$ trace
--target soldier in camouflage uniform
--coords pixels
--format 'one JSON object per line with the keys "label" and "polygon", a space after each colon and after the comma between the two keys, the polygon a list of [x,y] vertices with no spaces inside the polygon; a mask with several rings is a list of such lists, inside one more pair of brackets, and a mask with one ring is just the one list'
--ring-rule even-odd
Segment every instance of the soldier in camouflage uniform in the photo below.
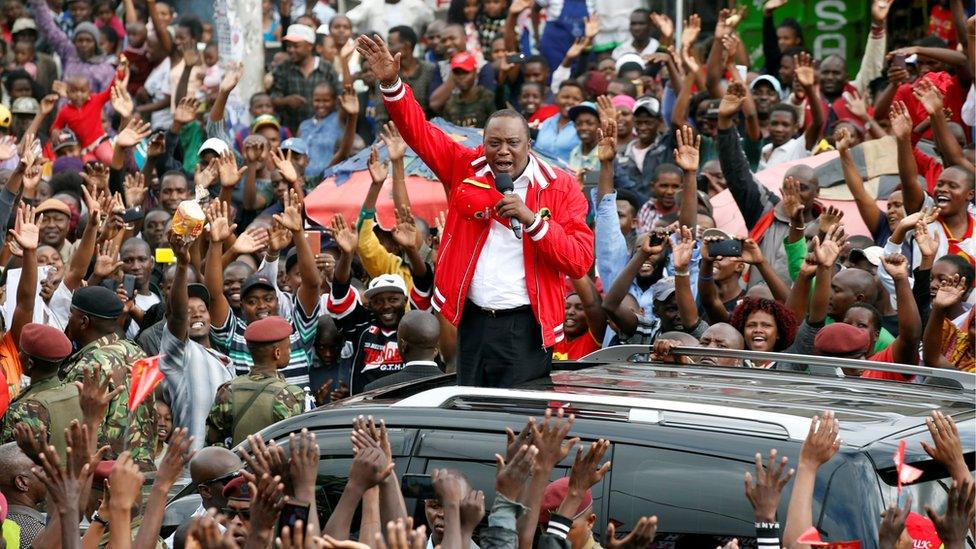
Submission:
{"label": "soldier in camouflage uniform", "polygon": [[124,388],[112,400],[98,434],[98,446],[108,444],[111,449],[108,459],[114,458],[127,449],[143,471],[154,470],[152,451],[156,438],[156,428],[153,394],[149,395],[133,413],[128,412],[128,404],[132,366],[135,361],[145,357],[145,353],[134,343],[118,336],[118,319],[123,311],[122,302],[115,293],[101,286],[92,286],[77,290],[72,297],[71,310],[65,334],[80,348],[63,366],[61,377],[66,383],[82,380],[83,374],[89,368],[96,370],[102,380],[108,376],[110,392],[120,385]]}
{"label": "soldier in camouflage uniform", "polygon": [[304,392],[299,387],[288,384],[278,372],[289,365],[291,324],[280,317],[272,316],[250,323],[244,333],[248,348],[254,360],[250,373],[222,384],[217,391],[207,422],[207,445],[219,445],[231,448],[252,434],[274,423],[304,412]]}
{"label": "soldier in camouflage uniform", "polygon": [[71,343],[60,330],[46,325],[31,323],[25,325],[20,334],[20,360],[24,373],[31,378],[31,385],[14,399],[3,418],[3,425],[0,434],[0,442],[14,441],[13,429],[20,422],[28,424],[35,433],[40,433],[43,425],[47,430],[50,444],[54,445],[62,460],[66,460],[66,443],[64,432],[73,419],[82,419],[78,389],[72,384],[65,384],[58,377],[59,368],[63,360],[71,354]]}

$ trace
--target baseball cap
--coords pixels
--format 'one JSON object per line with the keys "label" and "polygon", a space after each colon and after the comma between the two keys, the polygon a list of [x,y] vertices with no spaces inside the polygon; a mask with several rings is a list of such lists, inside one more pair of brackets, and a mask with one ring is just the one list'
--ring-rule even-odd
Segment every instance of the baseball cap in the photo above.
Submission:
{"label": "baseball cap", "polygon": [[280,124],[278,120],[274,115],[268,114],[264,114],[255,118],[253,122],[251,127],[252,131],[256,131],[262,127],[267,126],[272,126],[276,128],[276,129],[280,129]]}
{"label": "baseball cap", "polygon": [[76,137],[73,131],[65,128],[55,135],[52,135],[52,140],[54,144],[53,149],[56,152],[66,147],[79,145]]}
{"label": "baseball cap", "polygon": [[639,70],[643,70],[645,64],[643,59],[638,53],[627,53],[622,55],[616,60],[615,67],[616,72],[619,74],[622,68],[629,63],[634,63],[638,65]]}
{"label": "baseball cap", "polygon": [[298,24],[293,24],[288,26],[286,34],[281,40],[286,41],[299,42],[303,41],[314,45],[316,41],[316,33],[312,28],[306,25]]}
{"label": "baseball cap", "polygon": [[938,535],[933,522],[930,519],[912,511],[906,518],[905,523],[905,528],[910,538],[915,542],[927,542],[927,545],[915,543],[913,547],[925,547],[938,548],[942,546],[942,542]]}
{"label": "baseball cap", "polygon": [[706,106],[706,111],[704,115],[704,119],[717,119],[719,114],[719,108],[720,100],[708,100],[703,102]]}
{"label": "baseball cap", "polygon": [[657,117],[661,117],[660,108],[660,103],[658,99],[653,97],[648,97],[636,101],[633,108],[633,112],[635,115],[642,109],[652,116]]}
{"label": "baseball cap", "polygon": [[268,277],[258,274],[253,274],[245,279],[241,287],[240,294],[242,298],[253,289],[258,288],[264,288],[273,291],[276,289]]}
{"label": "baseball cap", "polygon": [[37,31],[38,29],[36,24],[34,20],[28,17],[21,17],[16,19],[12,27],[11,32],[12,35],[15,35],[20,32],[26,30],[32,30]]}
{"label": "baseball cap", "polygon": [[665,277],[654,284],[651,288],[654,301],[666,301],[675,291],[675,283],[673,277]]}
{"label": "baseball cap", "polygon": [[383,274],[371,280],[365,293],[365,298],[369,299],[375,295],[384,292],[399,291],[407,295],[406,285],[403,278],[399,275],[395,274]]}
{"label": "baseball cap", "polygon": [[778,79],[771,75],[761,75],[752,81],[750,85],[750,90],[755,90],[760,83],[766,83],[772,87],[781,99],[783,95],[783,89],[781,84]]}
{"label": "baseball cap", "polygon": [[[542,501],[540,507],[539,524],[545,524],[549,522],[552,513],[556,511],[561,505],[568,493],[569,485],[569,477],[561,477],[547,486],[544,492]],[[587,489],[584,493],[579,506],[574,511],[574,517],[565,517],[571,519],[579,515],[591,506],[593,501],[591,489]]]}
{"label": "baseball cap", "polygon": [[220,155],[229,150],[227,143],[218,138],[212,137],[203,142],[198,151],[198,155],[202,155],[206,151],[211,151],[219,155]]}
{"label": "baseball cap", "polygon": [[280,147],[283,150],[289,150],[295,153],[307,156],[308,154],[308,147],[306,142],[304,139],[297,137],[293,137],[285,140]]}
{"label": "baseball cap", "polygon": [[450,63],[450,67],[452,71],[458,69],[459,69],[465,72],[473,72],[477,69],[477,64],[474,56],[466,52],[458,52],[452,56]]}
{"label": "baseball cap", "polygon": [[623,94],[619,94],[614,96],[611,100],[612,105],[616,108],[624,107],[631,111],[633,111],[636,103],[635,99],[628,95]]}
{"label": "baseball cap", "polygon": [[594,102],[585,101],[571,108],[568,113],[570,120],[574,121],[581,113],[588,112],[599,118],[599,113]]}
{"label": "baseball cap", "polygon": [[864,259],[876,267],[881,265],[884,254],[884,248],[877,246],[872,246],[862,249],[852,249],[849,256],[852,262]]}
{"label": "baseball cap", "polygon": [[33,115],[39,112],[39,102],[33,97],[26,96],[17,98],[13,103],[11,107],[11,112],[14,114],[29,114]]}
{"label": "baseball cap", "polygon": [[196,283],[192,283],[187,286],[188,297],[193,298],[197,298],[204,302],[204,303],[209,309],[211,302],[211,296],[208,289],[204,284]]}

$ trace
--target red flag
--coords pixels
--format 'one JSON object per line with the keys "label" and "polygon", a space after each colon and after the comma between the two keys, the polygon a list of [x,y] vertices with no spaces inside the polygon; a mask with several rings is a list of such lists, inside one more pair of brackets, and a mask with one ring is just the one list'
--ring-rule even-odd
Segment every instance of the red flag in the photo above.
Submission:
{"label": "red flag", "polygon": [[140,405],[162,380],[164,376],[159,369],[159,363],[160,355],[158,355],[137,360],[132,366],[130,391],[128,405],[129,410],[133,411]]}
{"label": "red flag", "polygon": [[906,447],[906,440],[901,440],[894,455],[894,461],[897,473],[897,486],[898,494],[900,495],[903,484],[910,484],[919,478],[923,474],[921,470],[905,463],[904,458]]}
{"label": "red flag", "polygon": [[823,547],[829,549],[860,549],[861,545],[860,541],[855,540],[851,541],[834,542],[824,541],[821,540],[819,533],[815,527],[812,526],[802,534],[796,540],[798,544],[802,544],[809,545],[813,547]]}

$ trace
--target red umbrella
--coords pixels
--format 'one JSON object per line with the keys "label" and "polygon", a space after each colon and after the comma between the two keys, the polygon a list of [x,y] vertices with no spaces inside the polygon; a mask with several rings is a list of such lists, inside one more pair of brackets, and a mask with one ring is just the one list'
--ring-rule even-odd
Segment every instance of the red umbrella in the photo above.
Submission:
{"label": "red umbrella", "polygon": [[[305,206],[307,216],[324,227],[330,226],[332,218],[335,214],[342,214],[348,222],[353,223],[357,219],[372,181],[369,171],[363,170],[351,174],[340,186],[336,186],[335,177],[328,178],[306,197]],[[407,176],[405,180],[412,212],[433,226],[435,217],[441,212],[447,210],[447,199],[443,185],[439,182],[418,176]],[[376,206],[377,216],[382,227],[391,227],[395,225],[395,218],[392,194],[392,179],[388,179],[382,188]]]}

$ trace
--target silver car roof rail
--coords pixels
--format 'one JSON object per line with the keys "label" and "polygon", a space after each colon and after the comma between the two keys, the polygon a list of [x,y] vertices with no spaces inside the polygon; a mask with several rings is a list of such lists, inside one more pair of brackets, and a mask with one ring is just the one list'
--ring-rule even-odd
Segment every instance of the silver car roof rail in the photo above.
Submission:
{"label": "silver car roof rail", "polygon": [[[702,347],[693,347],[681,346],[673,349],[672,354],[677,356],[700,357],[707,356],[723,358],[745,359],[759,361],[774,361],[784,363],[825,366],[837,369],[837,377],[844,377],[839,368],[859,370],[873,370],[903,374],[924,376],[930,380],[944,380],[949,382],[948,386],[960,388],[970,392],[976,390],[976,373],[970,373],[948,369],[902,364],[874,362],[865,360],[785,353]],[[634,360],[636,355],[650,355],[653,347],[645,345],[620,345],[601,349],[581,358],[578,362],[590,363],[643,362]],[[936,381],[934,384],[942,386],[947,384]]]}

